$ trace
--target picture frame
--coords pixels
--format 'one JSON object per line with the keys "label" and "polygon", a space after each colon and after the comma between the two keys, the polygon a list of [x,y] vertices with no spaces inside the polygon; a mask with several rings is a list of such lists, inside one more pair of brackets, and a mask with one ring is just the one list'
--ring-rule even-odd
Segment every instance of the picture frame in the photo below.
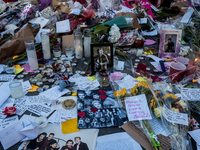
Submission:
{"label": "picture frame", "polygon": [[159,57],[166,57],[170,58],[172,57],[176,58],[178,55],[180,51],[181,41],[182,34],[182,30],[179,30],[171,29],[169,30],[161,30],[160,44],[159,47]]}
{"label": "picture frame", "polygon": [[91,70],[93,75],[97,72],[102,72],[100,71],[106,72],[110,71],[113,66],[113,44],[111,43],[107,44],[91,44]]}

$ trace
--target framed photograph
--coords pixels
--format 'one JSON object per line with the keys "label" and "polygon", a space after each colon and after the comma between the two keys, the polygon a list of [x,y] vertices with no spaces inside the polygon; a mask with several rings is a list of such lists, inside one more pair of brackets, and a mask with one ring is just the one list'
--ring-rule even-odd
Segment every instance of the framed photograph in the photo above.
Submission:
{"label": "framed photograph", "polygon": [[91,44],[91,60],[92,74],[95,74],[97,72],[105,72],[110,71],[111,67],[112,69],[113,63],[113,44]]}
{"label": "framed photograph", "polygon": [[161,33],[160,41],[159,52],[159,57],[177,57],[180,51],[181,42],[182,30],[162,30]]}

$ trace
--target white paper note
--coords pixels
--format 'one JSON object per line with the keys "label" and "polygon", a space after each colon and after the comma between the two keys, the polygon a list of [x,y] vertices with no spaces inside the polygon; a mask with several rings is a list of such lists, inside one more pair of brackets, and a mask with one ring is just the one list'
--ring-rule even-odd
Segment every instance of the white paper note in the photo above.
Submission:
{"label": "white paper note", "polygon": [[12,81],[15,77],[17,75],[11,75],[5,74],[1,74],[0,77],[0,81],[8,82]]}
{"label": "white paper note", "polygon": [[166,136],[170,135],[170,133],[166,127],[162,125],[162,121],[160,119],[156,119],[156,118],[153,114],[152,118],[154,119],[150,120],[149,119],[149,123],[151,126],[156,135],[162,134],[162,135]]}
{"label": "white paper note", "polygon": [[0,64],[0,73],[1,73],[5,70],[3,69],[7,67],[7,65]]}
{"label": "white paper note", "polygon": [[190,131],[188,132],[191,136],[196,142],[199,146],[200,144],[200,135],[199,137],[200,133],[200,129],[198,129],[196,130]]}
{"label": "white paper note", "polygon": [[142,150],[142,148],[139,143],[134,140],[128,133],[124,132],[120,133],[110,134],[109,135],[99,136],[97,139],[97,144],[95,150]]}
{"label": "white paper note", "polygon": [[14,117],[10,117],[3,120],[4,121],[0,123],[0,131],[8,127],[17,122],[18,122],[19,118],[18,120],[18,116],[12,116]]}
{"label": "white paper note", "polygon": [[145,120],[152,119],[149,109],[147,102],[147,100],[145,94],[143,94],[141,95],[129,97],[126,97],[125,99],[126,109],[129,121],[141,120]]}
{"label": "white paper note", "polygon": [[139,23],[140,24],[146,24],[147,22],[147,18],[140,18]]}
{"label": "white paper note", "polygon": [[63,21],[56,22],[56,33],[65,33],[70,31],[70,24],[68,18],[67,20],[63,20]]}
{"label": "white paper note", "polygon": [[26,99],[19,99],[17,100],[22,100],[16,103],[15,101],[16,105],[15,106],[17,110],[16,113],[16,114],[21,116],[28,108],[28,106],[24,104],[26,104]]}
{"label": "white paper note", "polygon": [[181,23],[188,23],[188,22],[190,19],[194,11],[195,10],[191,7],[189,7],[187,11],[182,18]]}
{"label": "white paper note", "polygon": [[[150,32],[142,31],[142,34],[145,36],[154,36],[158,34],[157,30],[154,30]],[[149,56],[149,55],[148,54],[148,56]]]}
{"label": "white paper note", "polygon": [[71,91],[67,90],[69,89],[65,89],[61,92],[59,89],[59,86],[56,86],[48,90],[41,93],[40,96],[42,95],[46,97],[46,98],[50,100],[54,100]]}
{"label": "white paper note", "polygon": [[148,57],[154,60],[154,61],[159,63],[160,59],[161,61],[162,59],[156,56],[152,55],[148,55]]}
{"label": "white paper note", "polygon": [[39,133],[39,126],[36,126],[36,125],[32,123],[30,124],[19,131],[19,133],[23,134],[23,135],[28,137],[29,139],[33,139],[37,137]]}
{"label": "white paper note", "polygon": [[23,91],[28,91],[26,90],[32,89],[32,87],[29,81],[30,80],[26,80],[28,81],[22,82],[22,85]]}
{"label": "white paper note", "polygon": [[188,114],[184,113],[178,113],[173,111],[169,109],[164,105],[163,110],[163,115],[166,120],[172,123],[180,124],[188,126]]}
{"label": "white paper note", "polygon": [[119,87],[123,89],[123,88],[130,89],[134,87],[134,86],[139,82],[132,77],[133,76],[128,75],[121,80],[115,81],[119,86]]}
{"label": "white paper note", "polygon": [[41,29],[42,28],[48,24],[49,20],[50,19],[41,18],[43,17],[40,17],[36,18],[33,22],[32,20],[29,22],[36,24],[40,24]]}
{"label": "white paper note", "polygon": [[18,122],[17,122],[5,129],[1,131],[0,132],[0,140],[2,145],[4,149],[7,149],[17,143],[24,138],[26,137],[18,132],[18,131],[22,129],[23,127],[20,122],[19,120]]}
{"label": "white paper note", "polygon": [[184,100],[191,101],[200,101],[200,89],[196,88],[181,88],[181,96],[183,97],[180,97]]}
{"label": "white paper note", "polygon": [[0,99],[0,106],[7,100],[11,93],[10,92],[9,86],[9,82],[3,82],[5,83],[0,83],[0,96],[1,94]]}
{"label": "white paper note", "polygon": [[28,111],[32,112],[37,115],[42,116],[48,117],[46,116],[48,116],[53,112],[50,107],[49,107],[45,105],[29,105],[28,110]]}
{"label": "white paper note", "polygon": [[124,70],[124,62],[122,61],[118,61],[117,71],[118,70]]}

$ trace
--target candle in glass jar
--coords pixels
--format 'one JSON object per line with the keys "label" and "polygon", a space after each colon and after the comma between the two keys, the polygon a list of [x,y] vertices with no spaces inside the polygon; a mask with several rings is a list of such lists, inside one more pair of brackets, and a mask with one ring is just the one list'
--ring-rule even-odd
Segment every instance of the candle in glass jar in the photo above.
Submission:
{"label": "candle in glass jar", "polygon": [[83,48],[81,46],[77,46],[76,49],[76,57],[77,59],[81,59],[83,56]]}
{"label": "candle in glass jar", "polygon": [[15,98],[19,98],[23,96],[23,91],[21,82],[15,81],[11,81],[13,82],[10,82],[9,86],[11,94],[12,97]]}
{"label": "candle in glass jar", "polygon": [[44,59],[50,59],[51,58],[50,45],[49,38],[49,34],[46,32],[41,32],[41,38],[43,53]]}

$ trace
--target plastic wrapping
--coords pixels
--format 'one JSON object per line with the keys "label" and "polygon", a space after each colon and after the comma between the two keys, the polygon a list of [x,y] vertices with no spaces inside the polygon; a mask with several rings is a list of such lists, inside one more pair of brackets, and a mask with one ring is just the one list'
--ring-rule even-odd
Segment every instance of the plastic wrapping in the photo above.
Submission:
{"label": "plastic wrapping", "polygon": [[[169,93],[167,89],[166,91],[168,85],[164,82],[161,84],[161,88],[159,88],[158,86],[156,91],[155,92],[155,97],[156,95],[155,102],[154,113],[156,117],[161,119],[163,123],[171,134],[171,137],[170,135],[172,149],[179,150],[179,149],[184,150],[190,150],[191,146],[190,141],[187,136],[188,128],[188,118],[190,118],[189,104],[185,101],[182,100],[172,93]],[[163,92],[161,89],[165,89]],[[184,122],[180,122],[183,121],[184,119]],[[176,121],[176,122],[173,121],[177,120]]]}

